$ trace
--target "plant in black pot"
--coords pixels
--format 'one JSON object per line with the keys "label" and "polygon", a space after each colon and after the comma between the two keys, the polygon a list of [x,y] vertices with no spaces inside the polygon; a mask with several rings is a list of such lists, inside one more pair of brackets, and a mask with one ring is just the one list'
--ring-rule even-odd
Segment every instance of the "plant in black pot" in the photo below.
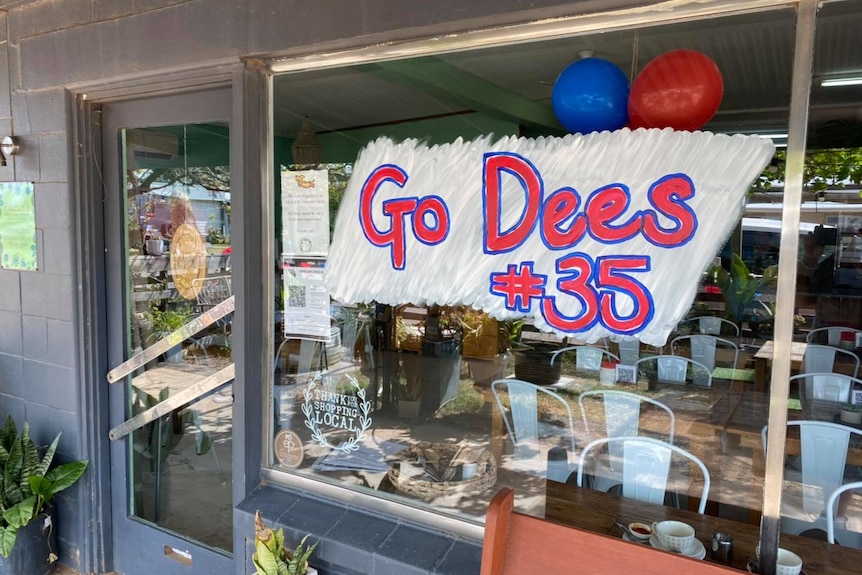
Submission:
{"label": "plant in black pot", "polygon": [[20,436],[14,421],[10,415],[0,433],[0,505],[2,509],[2,519],[0,523],[0,575],[44,575],[51,571],[51,564],[57,559],[52,542],[52,519],[48,511],[54,495],[75,483],[86,470],[88,461],[75,461],[52,467],[52,463],[60,438],[59,433],[42,455],[30,436],[29,424],[25,421]]}

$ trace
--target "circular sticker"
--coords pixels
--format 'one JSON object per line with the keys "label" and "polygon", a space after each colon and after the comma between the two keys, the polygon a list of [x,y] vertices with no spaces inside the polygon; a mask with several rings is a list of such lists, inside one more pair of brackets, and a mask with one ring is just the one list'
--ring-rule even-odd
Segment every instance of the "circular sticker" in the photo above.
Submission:
{"label": "circular sticker", "polygon": [[275,456],[280,463],[286,467],[291,468],[298,468],[302,463],[304,456],[304,450],[301,439],[295,432],[288,430],[282,430],[275,435],[274,445]]}
{"label": "circular sticker", "polygon": [[175,287],[182,297],[189,299],[195,299],[201,286],[200,280],[206,278],[207,264],[207,257],[205,243],[201,235],[193,225],[187,224],[181,224],[173,233],[170,250],[170,264],[172,277]]}

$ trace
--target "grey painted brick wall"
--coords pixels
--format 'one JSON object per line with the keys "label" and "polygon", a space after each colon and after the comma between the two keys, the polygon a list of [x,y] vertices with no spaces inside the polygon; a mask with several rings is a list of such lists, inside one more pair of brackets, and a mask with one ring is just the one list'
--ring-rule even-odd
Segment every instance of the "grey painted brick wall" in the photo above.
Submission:
{"label": "grey painted brick wall", "polygon": [[[23,152],[0,170],[0,181],[32,181],[36,183],[36,225],[40,269],[36,272],[0,270],[0,415],[11,414],[20,423],[29,418],[39,441],[45,442],[62,430],[61,459],[77,458],[82,454],[82,435],[89,418],[80,412],[81,383],[77,358],[81,352],[77,292],[73,188],[70,183],[72,158],[68,129],[70,114],[64,90],[70,83],[104,81],[222,59],[289,51],[310,52],[399,40],[648,3],[629,0],[587,0],[573,3],[561,0],[303,0],[0,0],[0,136],[12,133],[20,138]],[[462,573],[458,564],[475,565],[477,547],[439,535],[422,534],[422,547],[414,557],[403,556],[396,544],[400,537],[412,539],[415,528],[357,516],[358,510],[332,510],[332,525],[308,525],[334,536],[322,549],[324,561],[341,564],[350,557],[363,557],[360,572],[397,573],[423,572]],[[61,561],[76,568],[83,535],[71,519],[89,502],[82,496],[86,480],[58,499]],[[374,527],[369,542],[351,541],[350,532],[359,520]],[[281,492],[277,505],[286,505]],[[406,563],[423,566],[411,570]]]}

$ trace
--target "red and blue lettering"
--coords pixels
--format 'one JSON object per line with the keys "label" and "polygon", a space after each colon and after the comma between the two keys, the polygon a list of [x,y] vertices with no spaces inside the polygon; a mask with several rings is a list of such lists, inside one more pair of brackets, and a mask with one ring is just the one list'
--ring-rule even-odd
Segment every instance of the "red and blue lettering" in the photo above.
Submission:
{"label": "red and blue lettering", "polygon": [[[402,189],[408,181],[408,174],[397,165],[386,164],[377,167],[367,178],[360,191],[359,212],[360,225],[367,240],[377,247],[389,247],[393,269],[402,270],[406,267],[407,218],[411,218],[411,228],[414,235],[419,241],[427,245],[435,245],[445,240],[448,235],[451,225],[448,208],[440,196],[411,197],[395,198],[382,202],[382,213],[390,219],[390,226],[388,230],[379,230],[374,223],[372,207],[375,194],[384,183],[390,182]],[[433,225],[429,225],[425,218],[433,219]]]}
{"label": "red and blue lettering", "polygon": [[656,246],[671,248],[682,246],[693,238],[698,226],[696,214],[685,202],[695,196],[695,186],[689,177],[684,174],[669,174],[655,182],[650,188],[647,196],[650,204],[662,214],[674,222],[673,228],[665,228],[660,225],[655,212],[651,210],[646,210],[643,215],[643,229],[645,237]]}
{"label": "red and blue lettering", "polygon": [[[488,254],[497,254],[512,251],[522,244],[534,230],[542,202],[543,190],[543,182],[539,173],[533,164],[521,156],[513,153],[496,152],[485,154],[483,164],[483,183],[482,194],[483,200],[484,232],[483,251]],[[522,188],[525,196],[525,204],[518,221],[507,230],[501,230],[502,194],[503,173],[514,176]]]}

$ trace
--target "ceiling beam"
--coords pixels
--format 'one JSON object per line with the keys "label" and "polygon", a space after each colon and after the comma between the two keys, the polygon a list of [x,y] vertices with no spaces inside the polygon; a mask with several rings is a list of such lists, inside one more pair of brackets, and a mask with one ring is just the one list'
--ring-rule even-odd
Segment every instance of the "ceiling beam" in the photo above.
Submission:
{"label": "ceiling beam", "polygon": [[519,123],[552,130],[556,133],[565,133],[549,105],[535,102],[516,93],[461,69],[435,57],[426,57],[417,59],[382,62],[365,66],[368,71],[381,73],[387,80],[410,84],[435,94],[447,94],[455,97],[457,101],[468,104],[474,110],[508,120],[513,120]]}

